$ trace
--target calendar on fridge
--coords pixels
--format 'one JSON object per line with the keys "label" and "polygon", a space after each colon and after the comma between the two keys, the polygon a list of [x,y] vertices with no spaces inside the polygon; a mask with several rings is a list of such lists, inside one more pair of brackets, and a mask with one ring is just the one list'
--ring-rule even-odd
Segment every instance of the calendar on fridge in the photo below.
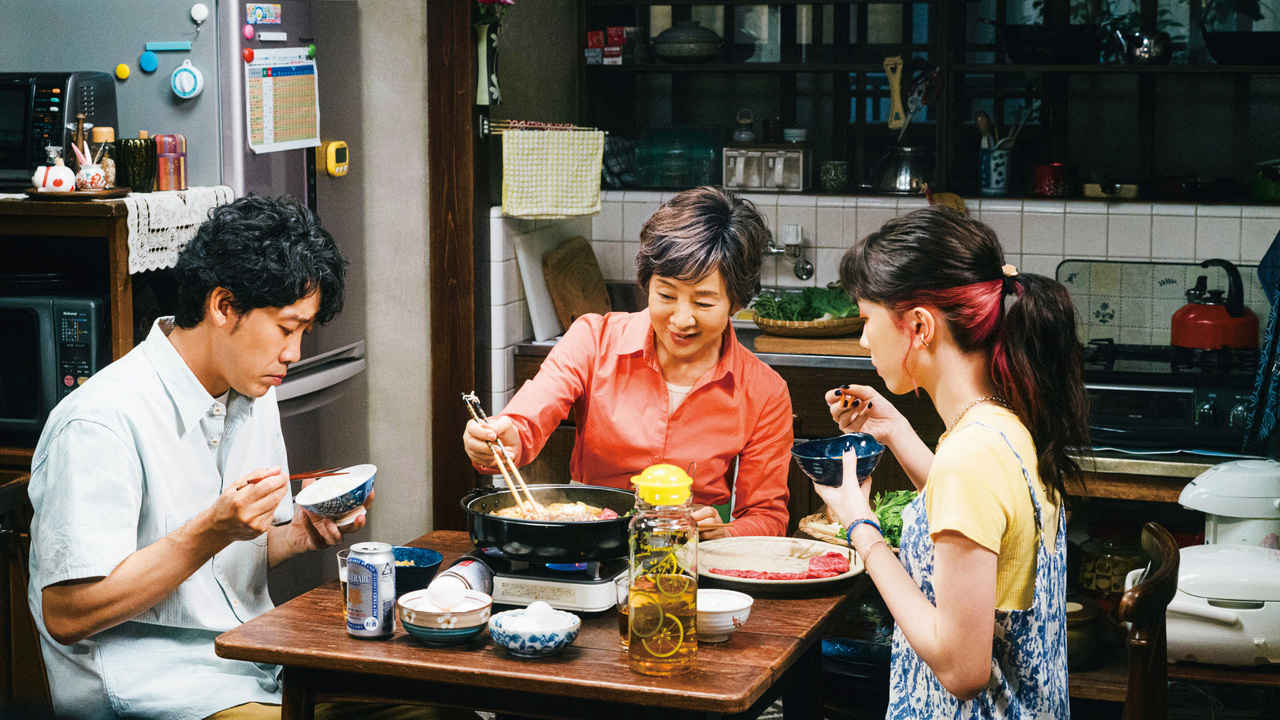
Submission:
{"label": "calendar on fridge", "polygon": [[268,50],[256,50],[252,61],[245,64],[245,85],[248,141],[250,149],[256,154],[319,146],[318,76],[314,59],[308,59],[306,47]]}

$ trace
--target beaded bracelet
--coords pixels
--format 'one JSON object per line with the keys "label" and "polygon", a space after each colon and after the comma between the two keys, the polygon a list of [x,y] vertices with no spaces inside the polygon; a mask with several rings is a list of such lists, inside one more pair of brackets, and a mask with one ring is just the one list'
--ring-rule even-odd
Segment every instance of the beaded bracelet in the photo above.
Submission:
{"label": "beaded bracelet", "polygon": [[846,539],[848,547],[856,552],[852,544],[852,531],[860,524],[867,524],[875,528],[883,536],[883,532],[879,524],[873,520],[865,518],[854,520],[846,529]]}

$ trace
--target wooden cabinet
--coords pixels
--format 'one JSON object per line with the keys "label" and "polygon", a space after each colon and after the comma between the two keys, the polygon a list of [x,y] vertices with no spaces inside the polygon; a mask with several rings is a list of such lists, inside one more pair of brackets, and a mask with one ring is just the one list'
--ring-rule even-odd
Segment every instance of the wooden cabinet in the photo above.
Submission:
{"label": "wooden cabinet", "polygon": [[[1014,159],[1016,197],[1025,189],[1016,172],[1047,161],[1075,164],[1084,177],[1142,181],[1167,176],[1226,178],[1237,183],[1215,189],[1247,200],[1252,163],[1280,155],[1280,140],[1263,119],[1280,107],[1273,94],[1280,66],[1224,65],[1213,62],[1201,43],[1200,2],[1179,4],[1176,17],[1162,0],[1136,0],[1120,20],[1149,28],[1161,23],[1186,36],[1187,64],[1130,65],[1117,62],[1018,64],[1009,60],[1003,24],[1041,20],[1051,24],[1119,19],[1109,16],[1083,17],[1098,3],[928,0],[840,0],[820,4],[783,0],[767,4],[720,0],[582,0],[582,49],[587,32],[614,26],[658,27],[660,23],[697,20],[725,38],[719,57],[712,62],[675,64],[639,56],[619,66],[581,65],[581,121],[631,139],[650,126],[717,125],[728,143],[738,109],[754,111],[756,138],[761,138],[763,119],[778,117],[787,126],[805,127],[814,164],[827,160],[849,160],[850,192],[860,183],[873,183],[876,163],[893,143],[931,146],[935,157],[932,187],[970,195],[978,193],[980,146],[973,113],[985,109],[1006,134],[1020,105],[1030,112],[1018,139]],[[890,94],[882,61],[893,55],[908,61],[907,83],[912,62],[938,67],[941,83],[936,100],[914,116],[901,138],[886,126]],[[1162,199],[1188,199],[1175,186]],[[1192,109],[1187,102],[1198,95],[1206,99]],[[1037,18],[1019,16],[1025,4]]]}
{"label": "wooden cabinet", "polygon": [[[89,290],[106,298],[112,360],[120,358],[134,346],[133,284],[128,270],[127,209],[122,201],[91,201],[83,202],[16,200],[0,200],[0,268],[7,268],[9,272],[69,272],[82,276]],[[0,447],[0,465],[30,463],[30,448]]]}

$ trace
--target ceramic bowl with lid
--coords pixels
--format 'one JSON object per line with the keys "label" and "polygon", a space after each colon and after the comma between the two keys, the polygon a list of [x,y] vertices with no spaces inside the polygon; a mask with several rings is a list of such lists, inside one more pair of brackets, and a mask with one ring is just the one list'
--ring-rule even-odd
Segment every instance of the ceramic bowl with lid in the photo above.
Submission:
{"label": "ceramic bowl with lid", "polygon": [[703,27],[695,20],[677,22],[671,27],[665,30],[652,40],[654,54],[661,60],[669,62],[708,62],[719,57],[722,41],[719,35],[711,29]]}

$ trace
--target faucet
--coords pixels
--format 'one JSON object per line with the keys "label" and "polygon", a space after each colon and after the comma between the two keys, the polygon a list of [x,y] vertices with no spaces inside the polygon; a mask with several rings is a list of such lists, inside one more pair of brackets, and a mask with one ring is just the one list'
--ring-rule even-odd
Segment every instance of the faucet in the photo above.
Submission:
{"label": "faucet", "polygon": [[765,255],[781,255],[794,261],[793,272],[798,279],[807,280],[813,276],[814,266],[804,257],[803,246],[804,248],[803,226],[796,224],[790,224],[783,227],[783,246],[779,248],[770,235],[769,243],[764,250]]}

